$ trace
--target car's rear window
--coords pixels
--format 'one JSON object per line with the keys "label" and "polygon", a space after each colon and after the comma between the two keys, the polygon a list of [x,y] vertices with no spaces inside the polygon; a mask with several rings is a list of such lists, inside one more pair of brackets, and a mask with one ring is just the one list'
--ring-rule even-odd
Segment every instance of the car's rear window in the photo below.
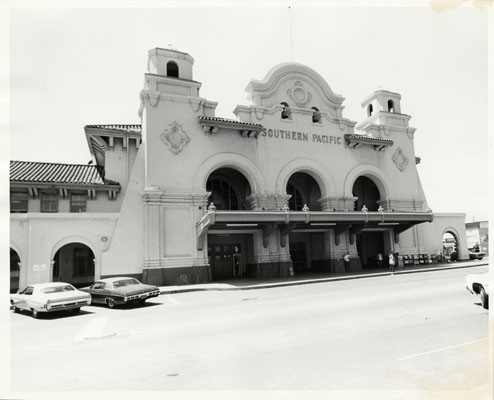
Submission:
{"label": "car's rear window", "polygon": [[66,285],[62,286],[57,286],[49,287],[42,289],[41,288],[41,293],[47,294],[52,293],[66,292],[70,291],[74,291],[75,289],[73,286],[69,285]]}
{"label": "car's rear window", "polygon": [[137,279],[131,278],[127,278],[129,279],[124,279],[116,281],[113,282],[114,289],[115,288],[131,285],[140,284],[140,283]]}

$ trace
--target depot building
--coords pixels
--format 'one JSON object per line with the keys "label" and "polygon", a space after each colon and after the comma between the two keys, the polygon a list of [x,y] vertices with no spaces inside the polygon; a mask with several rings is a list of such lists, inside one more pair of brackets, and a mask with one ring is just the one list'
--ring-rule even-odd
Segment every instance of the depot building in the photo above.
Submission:
{"label": "depot building", "polygon": [[[385,267],[388,252],[395,252],[402,266],[409,260],[432,261],[442,250],[442,235],[451,232],[456,240],[459,259],[468,259],[464,219],[466,214],[437,214],[430,209],[420,183],[414,146],[415,129],[409,126],[410,116],[402,110],[400,94],[384,90],[374,91],[362,101],[362,119],[360,124],[344,117],[343,96],[334,93],[323,77],[309,67],[298,63],[283,63],[272,68],[262,80],[252,80],[247,84],[248,104],[235,107],[236,120],[222,118],[215,114],[217,102],[200,97],[201,84],[193,78],[193,58],[187,53],[169,49],[156,48],[149,51],[144,87],[140,94],[139,125],[86,125],[84,129],[93,162],[87,165],[10,161],[11,212],[10,217],[11,290],[36,282],[63,281],[82,286],[97,279],[119,275],[133,276],[145,282],[160,285],[190,284],[247,277],[261,279],[311,273],[339,273],[344,271],[343,255],[350,254],[349,270],[356,271]],[[378,264],[378,254],[384,255],[384,265]]]}

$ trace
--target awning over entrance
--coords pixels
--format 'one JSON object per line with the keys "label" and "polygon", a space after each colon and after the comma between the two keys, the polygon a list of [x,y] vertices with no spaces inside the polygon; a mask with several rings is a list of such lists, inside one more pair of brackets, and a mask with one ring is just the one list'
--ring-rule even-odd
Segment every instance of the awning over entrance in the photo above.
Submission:
{"label": "awning over entrance", "polygon": [[263,231],[264,246],[267,247],[269,234],[280,228],[282,248],[286,245],[286,237],[294,229],[333,229],[335,233],[335,244],[339,245],[339,236],[348,229],[350,233],[350,240],[353,241],[353,235],[365,229],[392,229],[395,236],[395,242],[399,242],[399,234],[416,224],[433,221],[433,212],[361,212],[357,211],[345,212],[321,211],[312,212],[308,211],[228,211],[209,209],[196,226],[197,236],[197,246],[200,251],[203,246],[203,239],[209,229],[214,226],[214,229],[226,229],[230,230],[241,229],[259,229]]}

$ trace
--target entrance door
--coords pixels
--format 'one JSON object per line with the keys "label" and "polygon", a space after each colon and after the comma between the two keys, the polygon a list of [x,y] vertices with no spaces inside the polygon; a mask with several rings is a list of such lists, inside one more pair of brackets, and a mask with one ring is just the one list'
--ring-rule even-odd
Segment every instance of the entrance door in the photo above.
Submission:
{"label": "entrance door", "polygon": [[307,264],[307,242],[290,242],[290,255],[292,260],[293,266],[295,272],[306,272],[308,267]]}
{"label": "entrance door", "polygon": [[383,256],[383,259],[385,254],[384,249],[384,232],[380,231],[365,231],[357,234],[357,249],[361,262],[363,269],[374,269],[379,268],[377,257],[380,252]]}
{"label": "entrance door", "polygon": [[237,278],[242,276],[241,259],[241,247],[239,243],[234,244],[219,244],[208,246],[208,252],[211,268],[212,276],[212,280]]}

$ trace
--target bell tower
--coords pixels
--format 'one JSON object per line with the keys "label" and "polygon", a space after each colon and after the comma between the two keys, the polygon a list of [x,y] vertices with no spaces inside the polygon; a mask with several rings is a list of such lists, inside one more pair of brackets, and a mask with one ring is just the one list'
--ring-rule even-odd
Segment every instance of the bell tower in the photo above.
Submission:
{"label": "bell tower", "polygon": [[172,49],[155,48],[148,51],[148,59],[147,72],[150,74],[182,79],[193,80],[193,67],[194,59],[189,54]]}
{"label": "bell tower", "polygon": [[374,92],[364,100],[361,104],[366,114],[366,119],[356,128],[366,131],[369,125],[382,125],[391,127],[408,128],[408,123],[410,116],[401,113],[401,94],[381,89]]}

